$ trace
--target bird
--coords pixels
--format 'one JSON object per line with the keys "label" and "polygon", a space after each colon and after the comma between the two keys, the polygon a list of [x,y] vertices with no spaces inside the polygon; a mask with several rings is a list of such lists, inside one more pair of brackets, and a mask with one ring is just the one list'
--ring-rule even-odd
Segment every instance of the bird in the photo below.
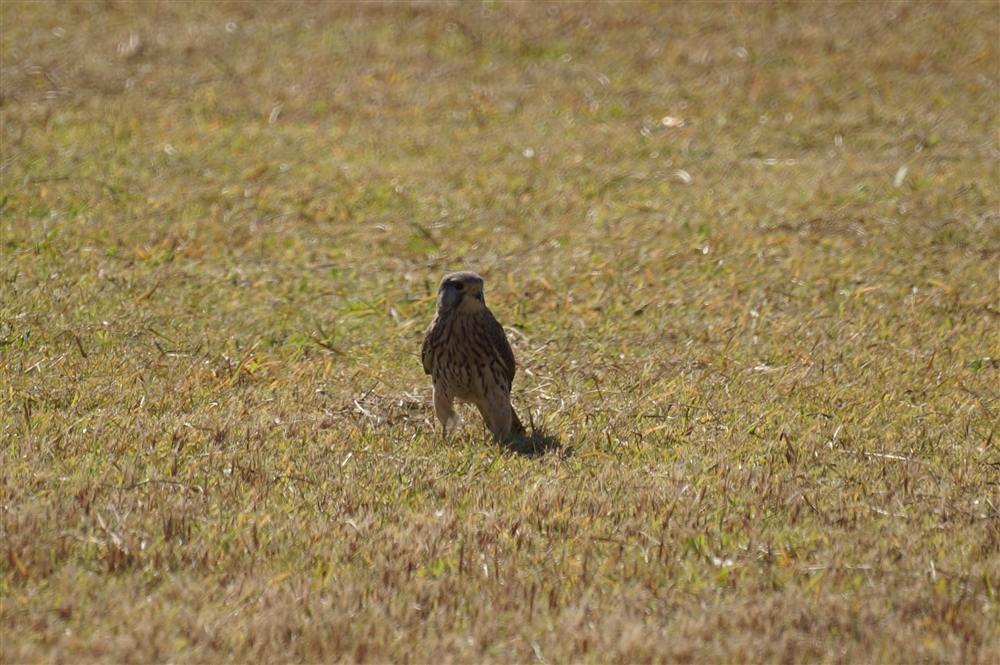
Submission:
{"label": "bird", "polygon": [[514,355],[503,328],[485,304],[484,279],[474,272],[461,271],[447,274],[441,279],[437,292],[435,315],[423,339],[421,356],[424,372],[432,377],[434,409],[441,424],[443,437],[447,438],[448,429],[457,423],[457,414],[453,407],[454,400],[473,404],[481,414],[486,426],[496,441],[525,434],[525,428],[511,405],[510,396],[516,365]]}

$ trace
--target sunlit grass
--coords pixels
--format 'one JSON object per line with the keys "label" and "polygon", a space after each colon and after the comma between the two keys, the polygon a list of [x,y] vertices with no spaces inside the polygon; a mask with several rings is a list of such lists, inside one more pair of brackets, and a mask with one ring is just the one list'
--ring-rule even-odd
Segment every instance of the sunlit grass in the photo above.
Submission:
{"label": "sunlit grass", "polygon": [[[996,49],[1000,15],[994,3],[857,5],[641,4],[2,4],[2,140],[0,362],[3,660],[20,661],[709,661],[998,661],[1000,242]],[[418,352],[440,274],[460,267],[484,274],[489,305],[507,329],[519,363],[514,401],[537,434],[511,449],[494,446],[473,410],[447,443],[436,428]]]}

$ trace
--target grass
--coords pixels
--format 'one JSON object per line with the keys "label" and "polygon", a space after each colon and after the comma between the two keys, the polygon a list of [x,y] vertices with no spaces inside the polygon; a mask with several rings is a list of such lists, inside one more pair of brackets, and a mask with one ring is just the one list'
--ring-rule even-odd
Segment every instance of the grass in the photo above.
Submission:
{"label": "grass", "polygon": [[[997,4],[641,3],[2,3],[2,151],[0,355],[0,498],[3,506],[0,605],[3,662],[115,661],[590,662],[997,662],[1000,658],[1000,139]],[[441,441],[417,354],[440,274],[464,267],[485,275],[489,305],[508,329],[519,364],[514,403],[533,420],[536,436],[514,448],[497,448],[470,409],[458,436]]]}

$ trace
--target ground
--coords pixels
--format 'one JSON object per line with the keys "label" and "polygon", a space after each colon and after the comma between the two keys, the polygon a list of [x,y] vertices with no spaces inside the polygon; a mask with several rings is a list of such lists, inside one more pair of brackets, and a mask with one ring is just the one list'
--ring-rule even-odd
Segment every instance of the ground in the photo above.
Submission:
{"label": "ground", "polygon": [[[7,662],[529,662],[1000,662],[1000,80],[997,3],[483,3],[3,3],[0,7],[0,178],[0,504],[0,660]],[[440,275],[463,268],[485,276],[487,303],[506,327],[519,364],[513,398],[533,437],[497,447],[470,408],[457,435],[442,441],[418,353]]]}

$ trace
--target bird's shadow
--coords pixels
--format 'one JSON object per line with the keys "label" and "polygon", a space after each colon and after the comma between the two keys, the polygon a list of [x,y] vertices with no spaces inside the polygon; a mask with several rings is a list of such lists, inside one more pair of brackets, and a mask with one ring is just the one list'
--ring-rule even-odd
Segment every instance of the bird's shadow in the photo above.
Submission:
{"label": "bird's shadow", "polygon": [[548,434],[544,431],[537,430],[532,433],[519,436],[513,436],[506,439],[500,444],[502,448],[516,454],[528,457],[540,457],[549,453],[554,452],[563,457],[572,455],[573,451],[572,447],[564,447],[558,438]]}

